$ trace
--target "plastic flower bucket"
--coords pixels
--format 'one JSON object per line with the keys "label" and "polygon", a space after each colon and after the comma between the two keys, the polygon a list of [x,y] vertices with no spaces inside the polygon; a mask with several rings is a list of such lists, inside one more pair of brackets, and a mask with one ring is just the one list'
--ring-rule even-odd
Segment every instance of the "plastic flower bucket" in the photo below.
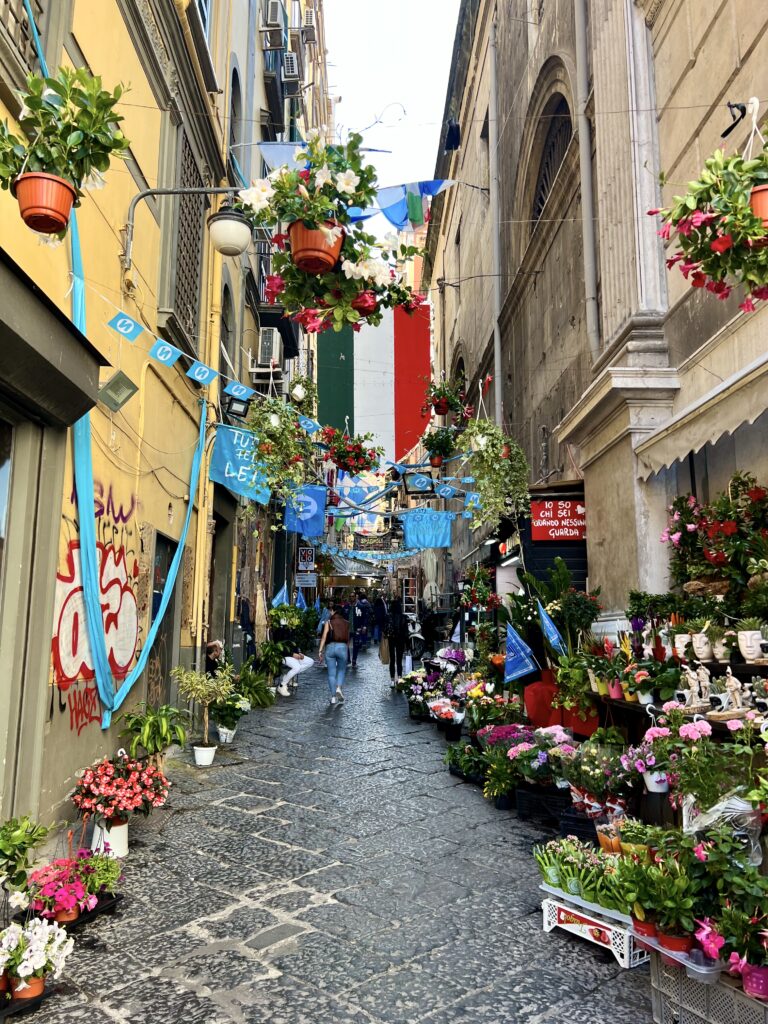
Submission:
{"label": "plastic flower bucket", "polygon": [[38,172],[31,172],[20,175],[13,183],[12,192],[18,201],[21,217],[26,225],[37,232],[48,234],[55,234],[66,229],[69,222],[72,207],[77,196],[75,189],[71,183],[57,176]]}
{"label": "plastic flower bucket", "polygon": [[768,185],[756,185],[752,190],[750,200],[750,204],[753,214],[761,219],[764,227],[768,230]]}

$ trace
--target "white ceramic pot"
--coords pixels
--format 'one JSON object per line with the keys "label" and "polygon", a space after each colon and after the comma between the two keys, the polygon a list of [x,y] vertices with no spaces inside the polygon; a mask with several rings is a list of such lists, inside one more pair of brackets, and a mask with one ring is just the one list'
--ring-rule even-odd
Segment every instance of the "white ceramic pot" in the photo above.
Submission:
{"label": "white ceramic pot", "polygon": [[207,747],[197,746],[193,747],[196,765],[202,767],[212,765],[216,751],[216,745],[212,745]]}
{"label": "white ceramic pot", "polygon": [[691,634],[685,633],[677,634],[674,638],[674,651],[679,658],[685,658],[685,648],[691,640]]}
{"label": "white ceramic pot", "polygon": [[751,663],[756,661],[762,657],[761,645],[762,635],[760,630],[750,630],[748,631],[738,631],[737,638],[739,649],[746,662]]}
{"label": "white ceramic pot", "polygon": [[669,791],[669,784],[665,772],[657,772],[647,771],[643,773],[643,778],[646,789],[649,793],[664,793]]}
{"label": "white ceramic pot", "polygon": [[117,858],[127,857],[128,853],[128,822],[105,829],[100,824],[95,824],[91,843],[91,849],[96,852],[105,853]]}
{"label": "white ceramic pot", "polygon": [[306,389],[302,384],[298,384],[293,387],[291,391],[291,395],[294,399],[296,401],[300,403],[306,398]]}
{"label": "white ceramic pot", "polygon": [[713,657],[719,662],[728,662],[730,659],[730,653],[728,648],[724,641],[718,641],[713,646]]}
{"label": "white ceramic pot", "polygon": [[217,725],[220,742],[223,744],[230,744],[234,739],[236,732],[236,727],[233,729],[229,729],[221,725]]}
{"label": "white ceramic pot", "polygon": [[713,657],[713,647],[705,633],[692,634],[691,640],[697,660],[702,661],[710,661]]}
{"label": "white ceramic pot", "polygon": [[649,705],[653,703],[654,695],[653,691],[643,692],[638,690],[638,697],[639,703],[645,705]]}

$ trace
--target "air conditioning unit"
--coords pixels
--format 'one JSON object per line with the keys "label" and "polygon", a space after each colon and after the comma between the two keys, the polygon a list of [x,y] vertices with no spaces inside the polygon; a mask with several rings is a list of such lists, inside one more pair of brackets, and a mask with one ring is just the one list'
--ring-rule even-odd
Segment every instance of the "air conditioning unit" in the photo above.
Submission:
{"label": "air conditioning unit", "polygon": [[267,50],[279,50],[284,49],[286,41],[285,29],[286,25],[286,19],[284,6],[282,0],[267,0],[265,7],[265,23],[259,27],[262,38],[262,49]]}
{"label": "air conditioning unit", "polygon": [[280,347],[281,343],[281,339],[277,328],[273,327],[262,327],[260,331],[258,361],[259,365],[263,367],[276,367],[280,373],[282,364]]}
{"label": "air conditioning unit", "polygon": [[285,12],[282,0],[267,0],[266,7],[266,20],[265,24],[267,28],[283,28],[285,23]]}
{"label": "air conditioning unit", "polygon": [[316,13],[314,9],[309,8],[304,11],[304,22],[303,31],[305,42],[317,42]]}
{"label": "air conditioning unit", "polygon": [[284,90],[286,95],[297,95],[301,92],[299,63],[297,55],[290,51],[283,53],[283,78]]}

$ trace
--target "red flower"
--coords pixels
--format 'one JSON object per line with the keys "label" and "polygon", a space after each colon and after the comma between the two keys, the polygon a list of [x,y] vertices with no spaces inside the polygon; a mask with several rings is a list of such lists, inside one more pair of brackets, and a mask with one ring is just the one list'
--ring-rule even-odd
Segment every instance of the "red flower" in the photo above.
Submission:
{"label": "red flower", "polygon": [[710,243],[711,250],[717,253],[723,253],[729,250],[733,245],[733,239],[730,233],[717,238]]}
{"label": "red flower", "polygon": [[307,168],[298,172],[298,176],[306,183],[308,183],[310,179],[310,172]]}
{"label": "red flower", "polygon": [[289,239],[289,235],[284,233],[278,233],[272,236],[272,240],[273,244],[277,246],[280,251],[284,251],[287,243]]}
{"label": "red flower", "polygon": [[721,532],[726,536],[731,536],[738,532],[738,526],[736,522],[732,520],[728,520],[723,522]]}
{"label": "red flower", "polygon": [[692,273],[690,280],[692,287],[699,288],[705,287],[707,282],[707,278],[705,274],[699,271]]}

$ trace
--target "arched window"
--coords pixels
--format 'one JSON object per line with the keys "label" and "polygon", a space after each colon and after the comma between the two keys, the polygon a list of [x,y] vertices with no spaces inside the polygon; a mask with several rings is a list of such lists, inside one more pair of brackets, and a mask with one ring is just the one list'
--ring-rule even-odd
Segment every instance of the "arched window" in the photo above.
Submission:
{"label": "arched window", "polygon": [[573,133],[569,105],[563,96],[556,95],[542,116],[550,120],[542,152],[534,194],[531,216],[535,224],[540,218],[560,167],[565,157]]}
{"label": "arched window", "polygon": [[222,358],[222,372],[227,376],[237,376],[238,369],[237,362],[236,339],[234,309],[229,287],[225,285],[222,296],[220,331],[220,339]]}
{"label": "arched window", "polygon": [[238,185],[247,183],[244,170],[247,152],[242,146],[243,136],[243,120],[242,95],[237,71],[233,70],[232,74],[229,117],[229,138],[228,142],[229,150],[229,174],[232,181]]}

